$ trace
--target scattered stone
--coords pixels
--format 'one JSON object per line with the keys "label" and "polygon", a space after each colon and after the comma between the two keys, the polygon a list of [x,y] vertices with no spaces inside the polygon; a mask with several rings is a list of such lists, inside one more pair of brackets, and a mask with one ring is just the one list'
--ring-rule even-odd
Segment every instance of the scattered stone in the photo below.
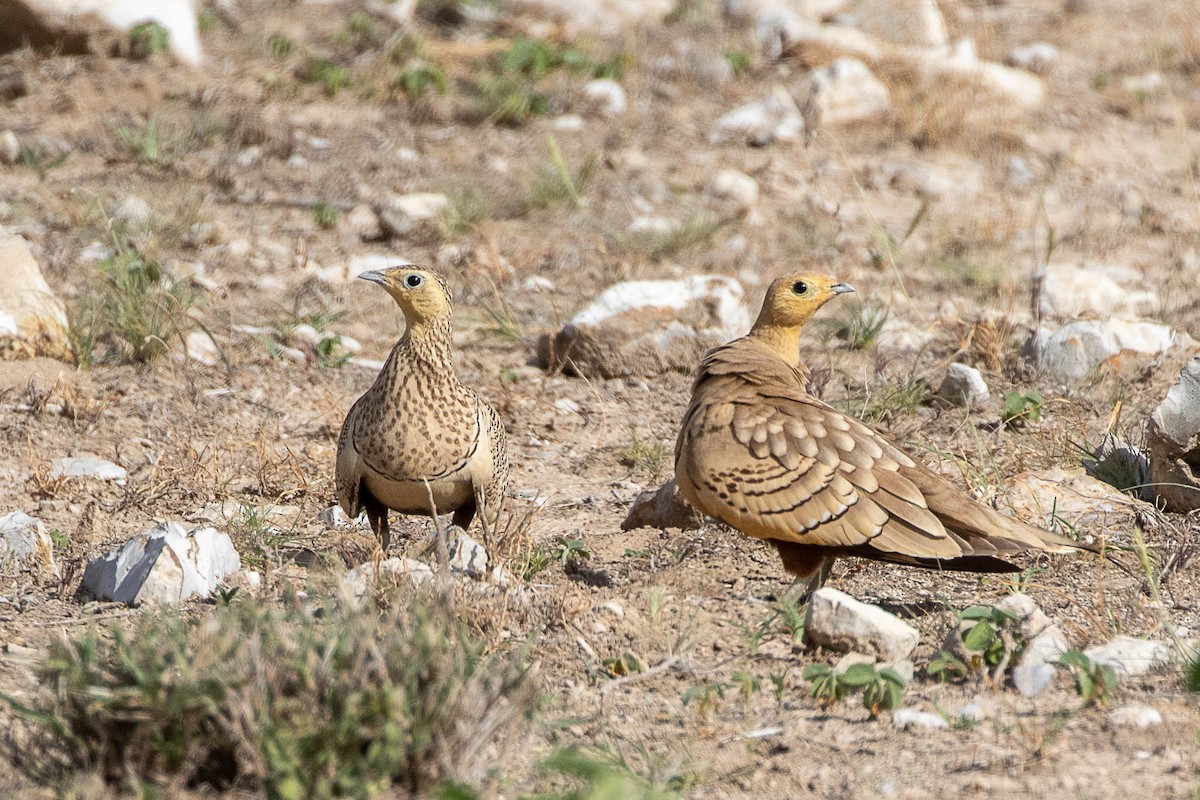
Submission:
{"label": "scattered stone", "polygon": [[835,125],[856,122],[874,118],[888,112],[891,107],[890,94],[886,86],[877,79],[863,62],[855,58],[843,57],[808,74],[806,87],[800,91],[806,98],[804,108],[813,108],[821,125]]}
{"label": "scattered stone", "polygon": [[727,202],[734,206],[738,212],[744,214],[752,210],[758,202],[759,190],[757,181],[752,177],[737,170],[729,169],[723,169],[718,172],[709,183],[708,191],[711,196],[721,201]]}
{"label": "scattered stone", "polygon": [[914,55],[913,62],[926,82],[937,84],[949,91],[957,88],[973,97],[978,110],[992,116],[1004,113],[1024,113],[1041,106],[1045,98],[1045,84],[1039,77],[1026,71],[987,61],[980,61],[975,54],[973,42],[966,38],[956,43],[949,53],[941,49],[922,51]]}
{"label": "scattered stone", "polygon": [[751,323],[739,281],[720,275],[702,275],[678,280],[629,281],[609,287],[556,334],[542,336],[538,344],[539,362],[545,368],[568,368],[576,374],[607,378],[633,376],[645,377],[671,371],[690,373],[706,349],[746,333]]}
{"label": "scattered stone", "polygon": [[605,78],[592,80],[583,87],[583,97],[586,108],[596,114],[609,118],[619,116],[625,113],[627,108],[627,102],[625,90],[617,81]]}
{"label": "scattered stone", "polygon": [[17,510],[0,516],[0,571],[6,571],[11,567],[27,568],[36,560],[40,560],[53,569],[53,543],[40,520]]}
{"label": "scattered stone", "polygon": [[1053,683],[1055,671],[1054,665],[1058,662],[1059,657],[1070,648],[1064,635],[1058,627],[1052,624],[1047,626],[1029,640],[1017,664],[1013,667],[1011,675],[1014,686],[1027,698],[1032,698]]}
{"label": "scattered stone", "polygon": [[884,55],[885,47],[874,37],[854,27],[838,25],[824,25],[800,20],[794,17],[765,16],[760,18],[755,35],[768,59],[783,56],[792,57],[809,64],[825,64],[841,57],[855,58],[869,64],[877,63]]}
{"label": "scattered stone", "polygon": [[582,131],[584,127],[584,120],[579,114],[565,114],[556,117],[551,120],[551,126],[556,130],[574,132]]}
{"label": "scattered stone", "polygon": [[946,375],[937,392],[937,396],[953,404],[970,408],[978,408],[986,404],[990,399],[990,391],[979,369],[960,363],[953,363],[948,367]]}
{"label": "scattered stone", "polygon": [[0,53],[28,46],[64,55],[86,55],[98,42],[127,41],[129,30],[137,24],[152,21],[169,31],[169,48],[183,61],[194,66],[203,62],[197,22],[197,11],[192,0],[0,0]]}
{"label": "scattered stone", "polygon": [[916,728],[931,729],[945,729],[949,727],[948,722],[941,716],[935,713],[919,711],[912,709],[897,709],[892,716],[892,722],[895,727],[902,729]]}
{"label": "scattered stone", "polygon": [[1109,431],[1093,452],[1092,457],[1082,459],[1082,465],[1089,475],[1147,502],[1154,502],[1156,495],[1155,487],[1151,486],[1150,461],[1146,454],[1119,435]]}
{"label": "scattered stone", "polygon": [[1162,724],[1163,719],[1159,711],[1150,706],[1138,704],[1131,704],[1117,707],[1111,710],[1106,717],[1110,727],[1129,727],[1146,728]]}
{"label": "scattered stone", "polygon": [[1026,160],[1018,156],[1011,156],[1006,165],[1006,184],[1011,188],[1020,190],[1029,188],[1035,183],[1036,176]]}
{"label": "scattered stone", "polygon": [[1152,71],[1140,76],[1130,76],[1123,79],[1122,85],[1125,90],[1131,94],[1145,96],[1152,96],[1162,91],[1166,84],[1164,76],[1158,71]]}
{"label": "scattered stone", "polygon": [[1027,639],[1031,639],[1050,627],[1052,623],[1049,617],[1039,608],[1034,600],[1029,595],[1022,593],[1015,593],[1006,596],[994,604],[995,609],[1012,615],[1016,617],[1020,634]]}
{"label": "scattered stone", "polygon": [[1083,652],[1093,663],[1111,666],[1120,676],[1132,676],[1144,674],[1157,665],[1171,662],[1173,653],[1171,642],[1149,640],[1121,635],[1104,644],[1088,648]]}
{"label": "scattered stone", "polygon": [[1157,302],[1156,294],[1148,289],[1138,287],[1144,285],[1144,278],[1137,270],[1123,265],[1088,263],[1079,265],[1051,264],[1045,268],[1038,291],[1038,310],[1044,316],[1056,316],[1072,320],[1088,312],[1103,316],[1115,315],[1135,317],[1142,312],[1152,309]]}
{"label": "scattered stone", "polygon": [[228,536],[210,527],[197,528],[187,533],[176,523],[168,521],[147,530],[101,557],[90,561],[84,573],[81,587],[98,599],[137,605],[149,602],[178,603],[195,596],[206,598],[227,577],[237,572],[241,566],[240,558]]}
{"label": "scattered stone", "polygon": [[813,593],[805,621],[805,641],[811,645],[823,646],[838,652],[858,651],[889,661],[907,658],[919,642],[919,632],[895,616],[878,607],[864,603],[836,589],[825,587]]}
{"label": "scattered stone", "polygon": [[1036,42],[1031,44],[1016,47],[1007,56],[1006,63],[1011,66],[1029,71],[1042,76],[1048,75],[1057,61],[1059,56],[1058,49],[1051,44],[1043,42]]}
{"label": "scattered stone", "polygon": [[1032,335],[1025,347],[1025,351],[1049,376],[1062,380],[1080,380],[1102,365],[1117,371],[1130,369],[1132,364],[1140,364],[1148,360],[1145,356],[1156,356],[1166,352],[1175,344],[1177,336],[1169,327],[1155,322],[1126,320],[1117,317],[1101,320],[1080,320],[1066,324],[1055,330],[1040,328]]}
{"label": "scattered stone", "polygon": [[518,28],[526,34],[537,38],[564,37],[569,40],[581,35],[592,37],[610,37],[625,31],[661,24],[675,7],[675,0],[592,0],[586,3],[575,0],[503,0],[502,7],[505,23]]}
{"label": "scattered stone", "polygon": [[143,199],[135,195],[126,195],[113,210],[113,219],[129,228],[140,229],[145,229],[149,227],[153,218],[153,213],[148,203]]}
{"label": "scattered stone", "polygon": [[743,141],[756,146],[764,146],[776,141],[793,141],[799,139],[805,131],[805,122],[795,101],[784,87],[776,86],[768,97],[761,101],[744,105],[717,118],[709,138],[710,142]]}
{"label": "scattered stone", "polygon": [[379,216],[382,227],[389,235],[401,238],[410,237],[416,234],[426,233],[435,228],[437,220],[451,208],[451,201],[447,195],[439,193],[413,193],[392,196],[380,211]]}
{"label": "scattered stone", "polygon": [[703,524],[704,516],[690,505],[679,495],[676,482],[673,478],[658,489],[641,492],[634,501],[621,525],[621,530],[630,530],[645,527],[651,527],[660,529],[677,528],[684,530],[699,529]]}
{"label": "scattered stone", "polygon": [[1084,530],[1092,527],[1092,523],[1105,523],[1099,526],[1108,529],[1118,527],[1124,522],[1131,522],[1136,512],[1138,501],[1110,485],[1088,475],[1083,468],[1055,468],[1018,474],[1009,481],[1005,500],[1017,518],[1045,526],[1050,525],[1055,517],[1071,526]]}
{"label": "scattered stone", "polygon": [[457,534],[448,544],[449,564],[451,569],[480,579],[488,574],[489,556],[484,547],[460,530],[454,529]]}
{"label": "scattered stone", "polygon": [[185,337],[185,352],[187,357],[206,366],[217,366],[221,361],[221,353],[210,335],[202,331],[192,331]]}
{"label": "scattered stone", "polygon": [[360,241],[367,242],[376,241],[384,238],[383,229],[379,217],[371,207],[365,204],[358,204],[342,218],[342,223],[346,231],[351,235],[357,237]]}
{"label": "scattered stone", "polygon": [[354,524],[339,505],[333,505],[322,510],[318,515],[317,520],[323,525],[330,528],[336,528],[347,529],[353,527]]}
{"label": "scattered stone", "polygon": [[51,479],[83,478],[114,482],[120,486],[124,486],[127,478],[127,470],[111,461],[88,455],[77,457],[63,457],[53,461],[50,475]]}
{"label": "scattered stone", "polygon": [[67,318],[63,303],[52,291],[31,251],[27,242],[20,236],[6,236],[0,233],[0,357],[28,358],[40,355],[67,361],[72,360]]}
{"label": "scattered stone", "polygon": [[949,43],[945,23],[935,0],[857,0],[851,13],[838,18],[841,23],[849,22],[868,33],[899,44],[927,48],[945,48]]}
{"label": "scattered stone", "polygon": [[1037,663],[1033,664],[1018,664],[1011,669],[1011,679],[1014,687],[1026,698],[1033,698],[1053,684],[1055,673],[1055,667],[1050,663]]}
{"label": "scattered stone", "polygon": [[1200,508],[1200,355],[1196,355],[1184,366],[1178,379],[1152,414],[1148,432],[1150,482],[1154,490],[1172,512],[1187,513]]}
{"label": "scattered stone", "polygon": [[15,133],[11,130],[0,131],[0,163],[11,165],[18,163],[21,156],[21,145],[19,140]]}

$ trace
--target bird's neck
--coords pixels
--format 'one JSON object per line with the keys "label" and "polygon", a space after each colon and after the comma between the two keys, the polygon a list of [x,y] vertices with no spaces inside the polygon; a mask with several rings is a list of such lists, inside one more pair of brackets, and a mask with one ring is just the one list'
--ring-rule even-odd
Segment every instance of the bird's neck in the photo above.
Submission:
{"label": "bird's neck", "polygon": [[401,368],[403,362],[413,367],[420,366],[428,369],[410,370],[418,372],[436,371],[454,374],[452,366],[451,329],[449,318],[444,319],[409,321],[404,333],[394,349],[391,360],[393,368]]}
{"label": "bird's neck", "polygon": [[799,363],[799,343],[800,327],[775,325],[760,319],[753,327],[749,336],[767,346],[785,360],[788,364],[795,365]]}

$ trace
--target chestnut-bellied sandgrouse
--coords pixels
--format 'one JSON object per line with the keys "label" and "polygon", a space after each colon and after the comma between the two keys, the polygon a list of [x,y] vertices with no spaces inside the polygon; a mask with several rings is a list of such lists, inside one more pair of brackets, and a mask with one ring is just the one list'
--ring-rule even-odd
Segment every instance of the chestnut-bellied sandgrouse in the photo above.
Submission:
{"label": "chestnut-bellied sandgrouse", "polygon": [[778,549],[785,569],[817,588],[838,556],[855,556],[927,568],[981,572],[1011,572],[1019,569],[1000,557],[1029,549],[1062,552],[1093,548],[1018,521],[973,500],[862,421],[837,410],[807,393],[807,370],[799,361],[799,330],[825,302],[854,288],[827,276],[798,273],[773,281],[750,334],[709,351],[702,361],[675,448],[676,479],[680,494],[697,508],[748,535],[768,541]]}
{"label": "chestnut-bellied sandgrouse", "polygon": [[336,487],[340,506],[352,518],[364,511],[385,552],[390,544],[388,509],[404,514],[431,515],[431,501],[438,514],[453,512],[452,522],[466,530],[478,510],[486,533],[494,533],[507,487],[508,465],[505,430],[495,410],[472,390],[461,384],[453,368],[451,336],[451,293],[440,274],[407,264],[363,273],[357,277],[381,285],[402,309],[407,328],[393,349],[374,383],[349,410],[339,438],[336,468]]}

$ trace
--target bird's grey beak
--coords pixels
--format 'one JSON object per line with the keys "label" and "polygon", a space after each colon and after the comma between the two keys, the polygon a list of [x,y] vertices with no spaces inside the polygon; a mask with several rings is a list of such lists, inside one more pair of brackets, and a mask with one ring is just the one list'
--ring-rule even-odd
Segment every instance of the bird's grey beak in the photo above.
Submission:
{"label": "bird's grey beak", "polygon": [[371,270],[362,273],[357,276],[357,278],[382,285],[387,285],[387,280],[380,270]]}
{"label": "bird's grey beak", "polygon": [[834,294],[849,293],[855,292],[855,289],[850,285],[846,283],[839,283],[829,287]]}

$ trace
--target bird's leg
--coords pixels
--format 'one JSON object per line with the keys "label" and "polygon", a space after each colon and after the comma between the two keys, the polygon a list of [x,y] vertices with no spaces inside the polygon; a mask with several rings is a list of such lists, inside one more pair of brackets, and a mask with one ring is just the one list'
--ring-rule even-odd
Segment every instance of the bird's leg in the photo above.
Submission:
{"label": "bird's leg", "polygon": [[439,567],[443,575],[448,574],[449,564],[448,543],[445,529],[439,518],[435,500],[428,479],[423,479],[429,501],[430,513],[435,529]]}
{"label": "bird's leg", "polygon": [[370,526],[384,554],[388,551],[390,543],[390,530],[388,520],[388,509],[369,495],[363,498],[363,507],[366,512]]}
{"label": "bird's leg", "polygon": [[452,518],[452,524],[462,529],[465,533],[473,520],[477,510],[477,500],[473,497],[455,511]]}

